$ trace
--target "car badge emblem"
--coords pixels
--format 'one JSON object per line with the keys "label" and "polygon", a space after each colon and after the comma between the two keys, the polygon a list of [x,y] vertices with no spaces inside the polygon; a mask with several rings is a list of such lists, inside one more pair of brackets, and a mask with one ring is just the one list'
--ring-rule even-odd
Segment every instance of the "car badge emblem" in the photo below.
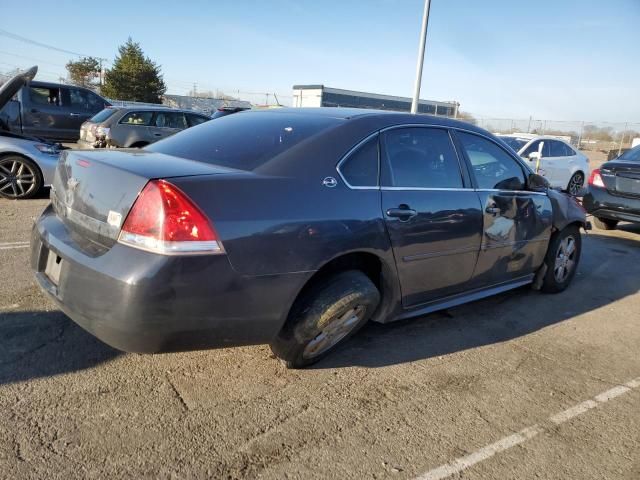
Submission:
{"label": "car badge emblem", "polygon": [[325,187],[332,188],[336,187],[338,183],[336,179],[333,177],[327,177],[323,179],[322,183]]}
{"label": "car badge emblem", "polygon": [[121,224],[122,220],[122,216],[120,213],[110,210],[108,214],[108,216],[107,220],[108,224],[114,227],[119,228]]}

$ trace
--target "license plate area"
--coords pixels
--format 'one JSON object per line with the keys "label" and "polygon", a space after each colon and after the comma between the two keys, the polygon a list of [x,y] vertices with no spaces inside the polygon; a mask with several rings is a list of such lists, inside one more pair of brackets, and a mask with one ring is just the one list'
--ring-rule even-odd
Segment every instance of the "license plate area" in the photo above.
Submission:
{"label": "license plate area", "polygon": [[616,189],[618,192],[630,194],[635,195],[640,195],[640,179],[617,176],[616,179]]}
{"label": "license plate area", "polygon": [[50,250],[48,252],[47,260],[44,273],[53,284],[57,286],[59,284],[60,274],[62,266],[63,261],[61,257],[54,252]]}

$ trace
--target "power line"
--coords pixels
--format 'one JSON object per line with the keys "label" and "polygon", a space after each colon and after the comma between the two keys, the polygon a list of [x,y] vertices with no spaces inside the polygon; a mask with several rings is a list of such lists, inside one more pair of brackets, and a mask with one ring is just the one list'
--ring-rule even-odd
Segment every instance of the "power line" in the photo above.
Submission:
{"label": "power line", "polygon": [[[50,45],[33,40],[7,31],[3,29],[0,29],[0,35],[20,41],[44,48],[76,56],[83,57],[89,57],[92,55],[88,55],[60,48]],[[95,57],[104,60],[109,60],[105,58]]]}
{"label": "power line", "polygon": [[9,55],[13,57],[21,58],[23,59],[35,61],[39,63],[43,63],[54,66],[66,68],[64,65],[42,60],[37,58],[21,55],[8,52],[0,50],[0,54]]}

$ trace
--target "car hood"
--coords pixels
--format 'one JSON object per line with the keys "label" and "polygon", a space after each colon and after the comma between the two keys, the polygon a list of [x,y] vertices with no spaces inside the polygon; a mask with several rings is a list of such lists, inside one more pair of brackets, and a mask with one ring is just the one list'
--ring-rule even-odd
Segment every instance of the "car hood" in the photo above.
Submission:
{"label": "car hood", "polygon": [[3,84],[0,88],[0,111],[8,102],[23,86],[34,78],[37,72],[38,68],[36,65],[27,70],[19,73]]}

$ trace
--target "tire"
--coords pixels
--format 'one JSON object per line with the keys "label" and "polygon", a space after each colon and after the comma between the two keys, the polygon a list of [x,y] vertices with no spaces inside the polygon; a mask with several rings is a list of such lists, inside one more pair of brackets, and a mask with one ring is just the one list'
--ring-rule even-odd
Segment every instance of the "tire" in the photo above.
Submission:
{"label": "tire", "polygon": [[43,184],[43,177],[39,167],[35,162],[25,157],[18,155],[9,155],[0,158],[0,196],[5,198],[14,199],[26,199],[31,198],[39,192]]}
{"label": "tire", "polygon": [[580,258],[581,252],[581,237],[579,229],[576,225],[569,225],[564,229],[554,234],[549,245],[545,260],[547,270],[541,287],[542,291],[549,293],[558,293],[564,291],[569,285],[575,275]]}
{"label": "tire", "polygon": [[570,179],[566,189],[569,194],[574,197],[578,195],[584,186],[584,182],[585,178],[583,172],[577,171],[579,172],[574,173]]}
{"label": "tire", "polygon": [[617,220],[613,220],[602,218],[594,217],[593,219],[595,224],[598,229],[607,230],[614,230],[619,222]]}
{"label": "tire", "polygon": [[313,364],[323,358],[358,331],[372,316],[380,302],[380,293],[371,280],[361,271],[351,270],[336,274],[302,294],[294,304],[284,327],[270,345],[272,352],[286,363],[287,368],[300,368]]}

